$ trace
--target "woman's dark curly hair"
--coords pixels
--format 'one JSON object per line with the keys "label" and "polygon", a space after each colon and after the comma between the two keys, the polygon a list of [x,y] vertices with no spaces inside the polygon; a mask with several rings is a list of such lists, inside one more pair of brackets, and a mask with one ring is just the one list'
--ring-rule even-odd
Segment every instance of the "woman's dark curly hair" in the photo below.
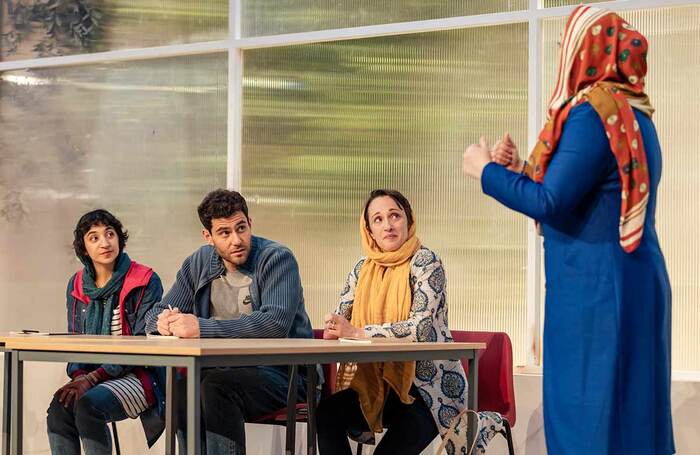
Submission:
{"label": "woman's dark curly hair", "polygon": [[202,224],[207,230],[211,232],[212,226],[212,219],[227,218],[231,217],[235,212],[242,211],[247,218],[249,219],[247,203],[241,194],[236,191],[223,189],[218,189],[208,193],[198,207],[198,214]]}
{"label": "woman's dark curly hair", "polygon": [[392,198],[405,213],[407,218],[407,225],[410,229],[413,223],[413,213],[409,201],[403,194],[396,190],[388,189],[376,189],[371,192],[364,206],[364,212],[365,227],[369,230],[369,220],[368,209],[371,202],[376,198],[386,196]]}
{"label": "woman's dark curly hair", "polygon": [[102,209],[97,209],[84,214],[79,220],[74,231],[74,236],[73,245],[76,256],[82,259],[89,259],[85,246],[84,237],[90,230],[93,225],[101,225],[113,228],[118,236],[120,254],[124,250],[128,237],[128,232],[124,230],[121,222],[116,217],[106,210]]}

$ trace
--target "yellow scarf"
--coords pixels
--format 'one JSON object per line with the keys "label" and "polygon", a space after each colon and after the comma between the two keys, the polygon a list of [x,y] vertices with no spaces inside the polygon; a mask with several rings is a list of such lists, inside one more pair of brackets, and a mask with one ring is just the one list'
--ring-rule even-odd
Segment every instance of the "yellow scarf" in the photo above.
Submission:
{"label": "yellow scarf", "polygon": [[[411,258],[421,245],[416,235],[416,224],[415,219],[408,232],[408,239],[397,251],[389,252],[382,251],[371,236],[362,214],[360,218],[360,232],[363,248],[366,254],[366,259],[360,271],[352,308],[351,324],[360,329],[368,325],[391,323],[405,320],[409,317],[412,301],[412,295],[409,280]],[[370,429],[375,432],[382,432],[382,412],[389,389],[387,385],[393,389],[403,403],[410,404],[414,399],[408,394],[415,377],[415,361],[409,362],[391,362],[352,364],[347,363],[341,364],[338,375],[338,390],[350,387],[358,393],[361,408]]]}

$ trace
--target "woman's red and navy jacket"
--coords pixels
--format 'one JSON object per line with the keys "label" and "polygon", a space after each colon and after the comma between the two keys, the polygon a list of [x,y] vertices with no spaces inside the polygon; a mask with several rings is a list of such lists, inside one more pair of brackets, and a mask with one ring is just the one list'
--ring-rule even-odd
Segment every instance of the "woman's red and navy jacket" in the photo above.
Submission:
{"label": "woman's red and navy jacket", "polygon": [[[67,366],[68,376],[72,378],[94,371],[104,380],[121,377],[130,372],[136,375],[143,386],[150,408],[142,414],[141,418],[149,445],[153,444],[163,431],[164,425],[163,419],[165,407],[164,399],[165,373],[164,368],[126,366],[110,364],[95,365],[71,362]],[[145,314],[162,298],[163,290],[160,278],[151,268],[132,261],[119,294],[118,305],[123,335],[145,335]],[[83,291],[83,268],[69,279],[67,290],[67,309],[68,331],[75,334],[84,334],[87,311],[90,299]]]}

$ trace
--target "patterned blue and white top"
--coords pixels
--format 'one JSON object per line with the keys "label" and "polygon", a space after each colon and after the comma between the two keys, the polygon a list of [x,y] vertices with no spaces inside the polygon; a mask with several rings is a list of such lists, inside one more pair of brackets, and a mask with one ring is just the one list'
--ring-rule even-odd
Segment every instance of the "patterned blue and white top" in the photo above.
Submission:
{"label": "patterned blue and white top", "polygon": [[[446,300],[446,281],[444,267],[438,255],[426,247],[421,247],[411,259],[409,279],[412,291],[412,304],[408,319],[399,322],[365,326],[365,332],[370,337],[386,337],[407,338],[419,342],[451,342],[452,338],[448,326],[448,312]],[[416,376],[414,382],[425,402],[431,410],[440,433],[444,436],[453,420],[467,405],[467,394],[468,388],[465,373],[459,360],[416,361]],[[351,319],[354,296],[360,270],[366,258],[361,258],[349,274],[335,314],[343,315],[347,320]]]}

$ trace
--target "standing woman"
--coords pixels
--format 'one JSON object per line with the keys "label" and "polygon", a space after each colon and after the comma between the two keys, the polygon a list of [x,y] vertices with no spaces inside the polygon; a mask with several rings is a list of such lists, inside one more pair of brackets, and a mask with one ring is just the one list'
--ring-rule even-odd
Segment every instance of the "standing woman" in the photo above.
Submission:
{"label": "standing woman", "polygon": [[[374,337],[407,339],[416,342],[452,341],[447,321],[446,283],[443,265],[437,254],[421,244],[416,235],[416,224],[410,204],[402,194],[394,190],[375,190],[370,194],[360,218],[360,236],[366,256],[360,259],[349,274],[336,311],[325,316],[324,339],[344,337],[370,338]],[[363,434],[362,441],[373,440],[373,434],[388,430],[376,448],[374,454],[419,454],[439,434],[444,436],[461,411],[466,408],[467,382],[461,363],[457,360],[341,364],[338,374],[338,392],[320,402],[317,417],[319,450],[322,455],[342,455],[351,453],[347,433]],[[497,422],[490,421],[492,432],[482,432],[477,445],[480,454],[495,430]]]}
{"label": "standing woman", "polygon": [[[67,305],[68,331],[75,334],[106,335],[143,335],[145,324],[144,316],[162,296],[162,286],[159,277],[152,269],[132,261],[124,251],[128,235],[119,220],[106,210],[96,210],[82,215],[75,229],[73,247],[84,267],[70,278],[67,289]],[[99,365],[68,363],[67,372],[71,380],[56,392],[48,410],[47,421],[50,448],[54,455],[80,455],[80,440],[86,455],[108,455],[112,453],[112,440],[106,423],[140,416],[149,446],[155,443],[164,429],[164,373],[162,368],[137,367],[106,364]]]}
{"label": "standing woman", "polygon": [[653,110],[643,88],[647,65],[647,39],[615,13],[582,5],[569,17],[562,41],[557,85],[549,104],[548,119],[528,163],[520,160],[516,147],[507,136],[493,151],[493,161],[484,139],[465,150],[463,172],[481,181],[483,192],[539,222],[545,239],[545,270],[547,281],[544,336],[544,419],[548,452],[552,454],[609,454],[664,455],[674,453],[670,403],[671,288],[655,228],[656,195],[661,173],[661,151],[651,116]]}

